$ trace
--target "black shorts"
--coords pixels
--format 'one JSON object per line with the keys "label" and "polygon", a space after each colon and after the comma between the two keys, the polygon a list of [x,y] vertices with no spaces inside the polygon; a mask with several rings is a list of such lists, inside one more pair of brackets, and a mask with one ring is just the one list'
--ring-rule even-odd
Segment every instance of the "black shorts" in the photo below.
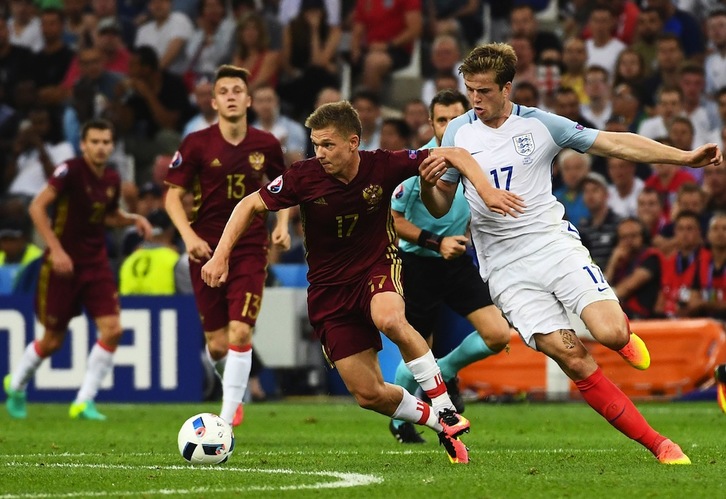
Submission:
{"label": "black shorts", "polygon": [[446,305],[459,315],[465,317],[474,311],[493,304],[487,283],[483,281],[471,257],[467,253],[454,260],[432,257],[424,257],[401,251],[399,253],[403,262],[403,283],[406,307],[406,317],[413,327],[425,338],[433,334],[437,325],[442,305]]}

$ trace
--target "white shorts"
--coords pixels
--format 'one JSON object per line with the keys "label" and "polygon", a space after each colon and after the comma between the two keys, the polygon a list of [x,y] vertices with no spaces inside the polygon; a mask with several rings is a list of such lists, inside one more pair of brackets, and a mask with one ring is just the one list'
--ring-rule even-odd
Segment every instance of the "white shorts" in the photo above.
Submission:
{"label": "white shorts", "polygon": [[536,348],[533,338],[534,333],[548,334],[561,329],[573,329],[567,309],[579,316],[587,305],[602,300],[619,300],[606,281],[599,267],[592,262],[589,253],[576,236],[563,234],[556,241],[533,254],[509,264],[503,268],[491,272],[489,283],[492,299],[530,347]]}

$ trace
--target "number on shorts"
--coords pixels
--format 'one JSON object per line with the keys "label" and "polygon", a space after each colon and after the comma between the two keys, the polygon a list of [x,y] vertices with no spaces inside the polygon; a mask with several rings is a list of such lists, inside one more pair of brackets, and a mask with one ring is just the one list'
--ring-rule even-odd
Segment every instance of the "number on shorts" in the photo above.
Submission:
{"label": "number on shorts", "polygon": [[248,317],[252,319],[256,319],[260,311],[261,297],[260,295],[254,294],[246,291],[245,296],[245,302],[242,310],[241,317]]}

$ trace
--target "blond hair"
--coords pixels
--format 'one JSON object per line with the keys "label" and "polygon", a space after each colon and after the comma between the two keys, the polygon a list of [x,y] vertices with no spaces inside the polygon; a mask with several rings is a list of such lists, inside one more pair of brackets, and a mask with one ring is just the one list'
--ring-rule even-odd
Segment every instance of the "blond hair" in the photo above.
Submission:
{"label": "blond hair", "polygon": [[332,127],[336,130],[338,134],[347,139],[350,135],[356,135],[360,138],[362,134],[362,127],[358,113],[349,101],[340,101],[322,105],[307,117],[304,125],[312,130],[320,130],[325,128]]}
{"label": "blond hair", "polygon": [[465,77],[470,77],[474,75],[494,71],[495,75],[494,79],[501,89],[509,82],[513,81],[516,71],[517,56],[514,50],[509,44],[501,43],[491,43],[475,47],[467,56],[458,70]]}

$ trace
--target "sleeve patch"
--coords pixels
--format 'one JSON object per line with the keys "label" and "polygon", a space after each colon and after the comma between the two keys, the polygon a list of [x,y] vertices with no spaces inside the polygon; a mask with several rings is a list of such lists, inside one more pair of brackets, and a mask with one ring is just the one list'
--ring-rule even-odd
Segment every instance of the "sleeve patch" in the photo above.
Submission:
{"label": "sleeve patch", "polygon": [[271,193],[275,194],[279,193],[282,189],[283,185],[283,180],[282,175],[280,175],[268,184],[267,189]]}
{"label": "sleeve patch", "polygon": [[177,150],[174,154],[172,158],[170,163],[169,168],[176,168],[180,166],[183,160],[181,153]]}

